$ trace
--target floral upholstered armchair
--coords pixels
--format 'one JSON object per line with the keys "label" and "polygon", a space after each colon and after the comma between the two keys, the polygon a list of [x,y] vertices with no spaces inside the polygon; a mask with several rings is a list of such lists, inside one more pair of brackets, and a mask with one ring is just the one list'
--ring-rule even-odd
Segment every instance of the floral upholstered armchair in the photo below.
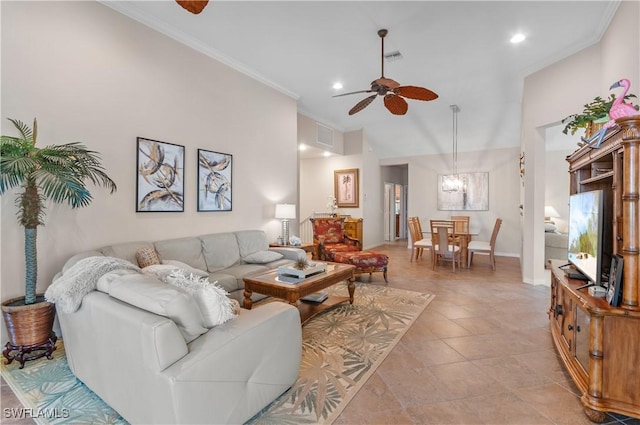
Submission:
{"label": "floral upholstered armchair", "polygon": [[316,248],[317,255],[319,260],[330,261],[334,261],[334,254],[337,252],[360,251],[362,249],[360,241],[345,234],[343,226],[344,217],[323,217],[321,218],[310,218],[313,230],[313,242]]}

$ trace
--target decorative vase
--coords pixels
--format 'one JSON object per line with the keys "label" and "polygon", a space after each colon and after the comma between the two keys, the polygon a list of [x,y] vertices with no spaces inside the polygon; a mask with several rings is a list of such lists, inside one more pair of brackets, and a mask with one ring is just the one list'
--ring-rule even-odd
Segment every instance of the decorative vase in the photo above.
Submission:
{"label": "decorative vase", "polygon": [[51,360],[51,353],[56,349],[55,345],[57,338],[52,329],[55,316],[55,305],[46,301],[43,294],[38,294],[36,304],[24,305],[24,297],[18,297],[2,302],[1,307],[9,338],[2,355],[11,363],[16,358],[20,363],[22,369],[26,361],[37,359],[44,356]]}

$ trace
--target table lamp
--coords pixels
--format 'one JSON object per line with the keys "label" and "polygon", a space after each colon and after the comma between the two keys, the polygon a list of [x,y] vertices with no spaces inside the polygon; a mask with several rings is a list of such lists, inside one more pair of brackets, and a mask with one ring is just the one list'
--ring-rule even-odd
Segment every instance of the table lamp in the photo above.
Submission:
{"label": "table lamp", "polygon": [[284,245],[289,245],[289,219],[296,219],[296,206],[293,204],[277,204],[275,211],[275,218],[282,220],[282,236]]}
{"label": "table lamp", "polygon": [[545,223],[556,224],[550,219],[555,218],[559,218],[560,214],[556,211],[554,207],[550,206],[545,206],[544,212],[545,218]]}

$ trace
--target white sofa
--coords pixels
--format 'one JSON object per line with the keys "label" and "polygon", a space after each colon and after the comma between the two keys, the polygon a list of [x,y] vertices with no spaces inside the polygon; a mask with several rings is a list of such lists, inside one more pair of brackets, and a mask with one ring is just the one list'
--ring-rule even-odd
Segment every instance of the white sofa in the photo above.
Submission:
{"label": "white sofa", "polygon": [[[184,333],[192,314],[199,309],[182,306],[178,316],[175,308],[165,307],[178,299],[189,302],[185,293],[146,274],[131,271],[110,281],[108,289],[94,290],[85,295],[78,310],[69,314],[58,310],[58,317],[69,365],[74,374],[129,422],[149,424],[244,423],[290,387],[297,377],[301,359],[301,329],[299,312],[295,307],[281,302],[266,303],[251,310],[241,310],[238,316],[220,325],[207,329],[198,324],[191,326],[191,333]],[[66,263],[58,277],[73,275],[71,267],[83,258],[98,255],[134,260],[136,247],[153,246],[162,255],[211,272],[212,280],[224,281],[238,297],[242,294],[241,277],[247,273],[270,268],[285,260],[263,264],[247,264],[241,259],[253,252],[267,249],[265,233],[258,231],[244,231],[162,241],[119,244],[75,256]],[[294,249],[286,252],[289,261],[306,253]]]}

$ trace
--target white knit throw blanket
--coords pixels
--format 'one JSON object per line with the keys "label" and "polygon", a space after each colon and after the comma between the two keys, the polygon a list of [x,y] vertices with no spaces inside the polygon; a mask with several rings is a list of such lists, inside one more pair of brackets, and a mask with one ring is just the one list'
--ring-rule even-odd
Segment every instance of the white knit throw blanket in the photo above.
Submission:
{"label": "white knit throw blanket", "polygon": [[102,256],[94,256],[82,259],[69,268],[65,273],[55,280],[46,290],[45,295],[46,300],[56,304],[56,308],[66,313],[73,313],[80,307],[83,297],[87,294],[96,289],[96,284],[100,277],[109,272],[115,270],[134,270],[140,272],[139,268],[130,262],[118,258]]}

